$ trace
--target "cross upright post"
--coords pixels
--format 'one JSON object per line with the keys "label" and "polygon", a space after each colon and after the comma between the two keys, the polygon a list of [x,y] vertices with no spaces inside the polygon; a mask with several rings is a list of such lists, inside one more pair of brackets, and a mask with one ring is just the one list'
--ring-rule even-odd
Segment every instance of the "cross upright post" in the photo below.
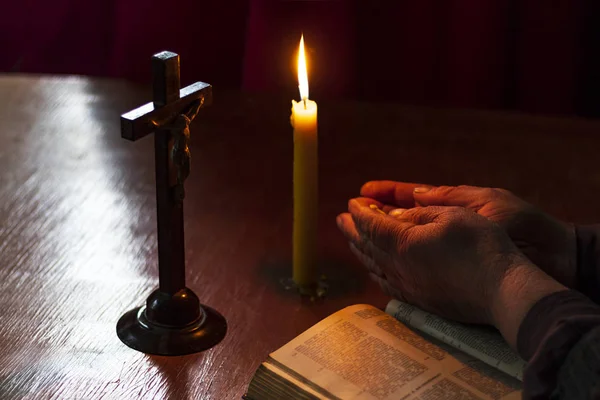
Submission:
{"label": "cross upright post", "polygon": [[[171,168],[169,164],[171,141],[171,131],[159,127],[154,133],[155,150],[156,195],[157,211],[158,241],[159,289],[163,292],[173,294],[185,287],[185,264],[183,214],[183,204],[177,204],[172,193]],[[180,79],[179,56],[169,52],[162,52],[152,57],[153,91],[153,103],[156,108],[164,107],[180,99]]]}
{"label": "cross upright post", "polygon": [[200,108],[212,102],[212,86],[199,81],[180,90],[179,55],[168,51],[164,51],[152,56],[153,101],[121,116],[121,134],[123,138],[134,141],[154,132],[159,282],[159,288],[148,297],[145,306],[134,309],[123,315],[117,325],[117,335],[128,346],[145,353],[164,355],[181,355],[201,351],[216,345],[226,334],[226,321],[217,311],[201,304],[195,293],[185,286],[185,258],[183,216],[183,182],[189,173],[190,153],[187,144],[189,137],[189,125]]}

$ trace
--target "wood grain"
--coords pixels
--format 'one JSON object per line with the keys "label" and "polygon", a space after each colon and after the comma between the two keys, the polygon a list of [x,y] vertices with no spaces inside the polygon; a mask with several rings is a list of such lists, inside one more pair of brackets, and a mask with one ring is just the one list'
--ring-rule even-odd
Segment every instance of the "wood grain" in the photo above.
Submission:
{"label": "wood grain", "polygon": [[291,175],[292,137],[289,125],[290,99],[215,91],[213,107],[202,110],[192,128],[192,172],[186,184],[186,255],[188,284],[204,302],[222,312],[230,323],[226,339],[214,349],[198,355],[171,358],[147,356],[125,347],[115,335],[116,320],[127,310],[141,304],[157,284],[156,230],[152,139],[146,138],[134,144],[119,138],[119,114],[149,100],[149,91],[118,81],[27,76],[2,76],[0,80],[0,323],[0,399],[237,399],[244,393],[253,373],[269,353],[327,315],[347,305],[363,302],[383,306],[388,299],[368,280],[335,227],[334,219],[365,180],[385,178],[427,183],[468,184],[505,187],[562,218],[578,222],[600,221],[600,173],[595,155],[600,144],[599,122],[453,110],[426,110],[390,104],[333,103],[319,102],[321,191],[319,255],[333,286],[330,297],[321,304],[307,304],[281,288],[278,280],[291,274]]}

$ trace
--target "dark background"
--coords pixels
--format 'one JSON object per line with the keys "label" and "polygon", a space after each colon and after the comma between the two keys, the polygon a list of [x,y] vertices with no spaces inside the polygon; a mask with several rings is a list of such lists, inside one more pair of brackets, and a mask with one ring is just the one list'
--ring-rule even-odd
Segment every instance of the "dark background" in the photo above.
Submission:
{"label": "dark background", "polygon": [[122,78],[146,83],[150,81],[150,55],[167,48],[181,55],[183,85],[201,79],[221,88],[241,88],[260,91],[287,91],[296,98],[295,52],[302,31],[308,48],[311,97],[315,99],[346,97],[375,101],[382,100],[418,105],[518,110],[533,113],[600,116],[600,2],[596,0],[312,0],[94,0],[56,0],[44,2],[38,0],[11,2],[3,5],[0,17],[0,72],[75,74]]}

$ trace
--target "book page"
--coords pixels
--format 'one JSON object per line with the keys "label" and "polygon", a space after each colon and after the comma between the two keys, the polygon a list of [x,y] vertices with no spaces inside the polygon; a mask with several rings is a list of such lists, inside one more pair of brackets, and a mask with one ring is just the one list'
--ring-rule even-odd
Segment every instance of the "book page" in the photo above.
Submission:
{"label": "book page", "polygon": [[394,400],[473,399],[520,399],[519,384],[504,383],[481,374],[469,365],[461,362],[436,345],[428,342],[416,333],[384,312],[369,305],[356,305],[344,309],[328,317],[270,355],[266,363],[273,370],[277,369],[280,376],[290,377],[311,389],[311,395],[319,399]]}
{"label": "book page", "polygon": [[522,381],[526,362],[517,355],[508,345],[498,331],[487,327],[463,324],[445,319],[398,300],[391,300],[386,307],[386,313],[409,326],[427,334],[484,362],[505,373]]}

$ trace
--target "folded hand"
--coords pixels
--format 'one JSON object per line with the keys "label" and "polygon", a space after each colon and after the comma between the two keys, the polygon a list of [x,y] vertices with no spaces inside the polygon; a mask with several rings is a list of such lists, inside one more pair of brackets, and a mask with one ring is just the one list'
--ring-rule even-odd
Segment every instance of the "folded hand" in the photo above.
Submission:
{"label": "folded hand", "polygon": [[423,206],[457,206],[466,208],[500,225],[520,250],[535,264],[555,279],[568,287],[575,288],[576,270],[576,250],[575,235],[573,227],[554,218],[512,194],[508,190],[467,186],[443,186],[437,187],[390,181],[373,181],[365,184],[361,190],[361,195],[375,200],[381,203],[389,210],[393,208],[409,208]]}
{"label": "folded hand", "polygon": [[498,306],[498,293],[505,279],[515,270],[537,270],[517,248],[503,230],[494,222],[465,208],[432,206],[412,208],[394,216],[385,215],[370,207],[373,203],[380,208],[384,205],[371,199],[360,198],[349,201],[349,212],[339,215],[337,221],[339,227],[349,241],[354,252],[369,269],[373,276],[390,295],[446,317],[466,322],[496,324],[494,311]]}

